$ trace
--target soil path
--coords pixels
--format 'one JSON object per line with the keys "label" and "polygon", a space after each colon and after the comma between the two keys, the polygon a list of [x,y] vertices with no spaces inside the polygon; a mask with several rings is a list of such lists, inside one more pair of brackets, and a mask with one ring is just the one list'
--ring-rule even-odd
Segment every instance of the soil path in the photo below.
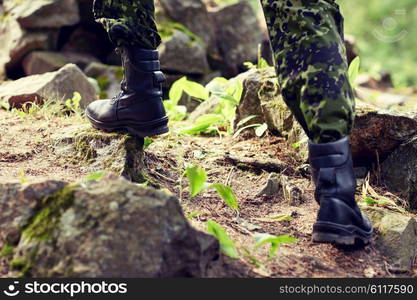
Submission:
{"label": "soil path", "polygon": [[[296,168],[301,164],[294,159],[294,150],[282,139],[274,137],[239,139],[211,137],[179,137],[172,135],[159,138],[147,149],[146,161],[149,175],[164,188],[175,194],[179,197],[186,215],[197,214],[189,221],[198,229],[206,231],[206,220],[213,220],[221,224],[239,248],[241,255],[240,260],[223,259],[231,272],[220,275],[215,269],[212,276],[303,277],[376,277],[417,276],[417,267],[412,274],[390,274],[386,258],[375,248],[373,243],[361,249],[341,249],[328,245],[311,243],[311,229],[315,219],[318,206],[313,198],[313,188],[308,180]],[[34,117],[23,118],[13,113],[0,110],[0,182],[32,182],[50,179],[72,182],[80,179],[85,175],[78,166],[64,160],[52,152],[51,135],[79,121],[71,117],[53,117],[48,120]],[[206,192],[189,200],[186,179],[181,181],[180,176],[187,164],[196,164],[203,167],[207,170],[210,182],[226,183],[232,187],[239,201],[240,211],[237,213],[228,208],[214,192]],[[271,170],[270,166],[260,165],[259,161],[275,162],[272,168],[282,169],[283,173],[288,175],[291,182],[303,191],[301,204],[294,206],[287,202],[281,194],[270,196],[258,196],[259,191],[266,182]],[[267,233],[275,235],[288,234],[297,238],[299,242],[281,246],[274,258],[268,260],[268,247],[254,250],[254,232]],[[267,218],[279,215],[291,216],[291,221],[274,222]],[[0,275],[5,274],[7,267],[3,263]],[[248,162],[255,162],[253,167],[248,167]]]}

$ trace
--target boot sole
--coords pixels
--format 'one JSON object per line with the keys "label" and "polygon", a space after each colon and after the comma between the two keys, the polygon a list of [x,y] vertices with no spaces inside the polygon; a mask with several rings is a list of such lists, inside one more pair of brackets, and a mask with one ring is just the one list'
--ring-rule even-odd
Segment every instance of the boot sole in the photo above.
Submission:
{"label": "boot sole", "polygon": [[313,227],[313,241],[317,243],[329,243],[338,245],[342,246],[367,245],[370,241],[372,237],[372,229],[368,232],[365,231],[356,226],[352,225],[343,225],[335,223],[329,222],[318,221]]}
{"label": "boot sole", "polygon": [[86,112],[86,116],[89,120],[94,128],[107,132],[113,132],[126,131],[135,136],[142,138],[153,136],[161,135],[169,132],[168,122],[168,118],[166,117],[154,121],[137,123],[139,122],[118,122],[117,124],[111,123],[106,123],[96,120],[90,116]]}

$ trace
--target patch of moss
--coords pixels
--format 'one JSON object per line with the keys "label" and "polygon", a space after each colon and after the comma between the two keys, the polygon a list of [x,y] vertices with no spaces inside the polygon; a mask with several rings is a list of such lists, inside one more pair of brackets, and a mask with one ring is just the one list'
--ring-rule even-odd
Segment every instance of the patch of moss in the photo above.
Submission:
{"label": "patch of moss", "polygon": [[100,89],[100,95],[99,93],[100,99],[106,99],[108,96],[106,91],[110,85],[110,80],[105,75],[101,75],[96,78],[98,85]]}
{"label": "patch of moss", "polygon": [[10,267],[14,270],[20,270],[26,266],[27,264],[26,260],[23,258],[16,258],[10,262]]}
{"label": "patch of moss", "polygon": [[158,30],[162,40],[166,40],[170,38],[174,34],[175,30],[180,31],[187,35],[193,42],[196,41],[203,41],[203,39],[197,35],[195,34],[186,27],[183,24],[170,21],[165,21],[158,24]]}
{"label": "patch of moss", "polygon": [[9,243],[5,243],[3,247],[0,252],[1,256],[2,256],[7,259],[8,259],[12,258],[13,254],[13,249],[14,251],[15,246]]}
{"label": "patch of moss", "polygon": [[151,178],[148,174],[141,172],[139,173],[131,174],[131,178],[132,182],[142,184],[146,184],[144,185],[152,187],[156,189],[160,189],[161,187],[161,185]]}
{"label": "patch of moss", "polygon": [[73,201],[75,185],[69,185],[54,194],[48,196],[44,199],[40,209],[29,221],[27,226],[22,230],[22,237],[31,240],[35,239],[43,241],[48,240],[51,236],[53,231],[58,224],[62,213],[72,205]]}
{"label": "patch of moss", "polygon": [[97,157],[97,153],[96,151],[89,143],[91,139],[84,135],[78,135],[77,137],[76,135],[74,147],[79,156],[80,160],[85,162],[90,163]]}
{"label": "patch of moss", "polygon": [[115,67],[115,76],[118,81],[122,81],[124,76],[123,69],[122,67]]}
{"label": "patch of moss", "polygon": [[28,278],[32,277],[31,271],[32,271],[33,262],[36,257],[37,253],[37,252],[36,248],[29,253],[27,257],[19,257],[12,260],[9,265],[11,269],[19,272],[19,273],[18,277],[23,278]]}

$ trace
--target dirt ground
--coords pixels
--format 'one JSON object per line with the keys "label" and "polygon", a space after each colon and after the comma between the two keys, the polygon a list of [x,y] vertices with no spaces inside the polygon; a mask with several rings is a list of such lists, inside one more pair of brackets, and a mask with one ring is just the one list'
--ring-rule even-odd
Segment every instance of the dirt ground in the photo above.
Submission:
{"label": "dirt ground", "polygon": [[[197,229],[206,231],[206,220],[213,220],[222,225],[240,250],[240,260],[234,260],[226,257],[219,261],[222,266],[214,266],[212,272],[213,276],[266,277],[386,277],[417,276],[417,263],[413,272],[405,274],[393,274],[387,259],[376,248],[374,242],[362,248],[354,249],[343,249],[328,245],[311,243],[311,231],[318,207],[313,198],[313,188],[308,177],[297,169],[301,163],[295,159],[294,151],[282,138],[272,137],[257,138],[205,137],[182,137],[172,135],[156,138],[154,143],[147,149],[145,160],[149,175],[164,188],[177,195],[182,205],[185,215],[199,212],[190,222]],[[33,182],[51,179],[72,182],[85,176],[79,167],[59,157],[52,151],[51,136],[56,132],[79,121],[71,117],[53,117],[48,120],[34,117],[23,118],[13,113],[0,110],[0,182]],[[249,160],[263,160],[275,162],[297,187],[303,191],[302,200],[299,205],[291,205],[279,194],[272,196],[258,196],[259,191],[265,184],[271,170],[269,166],[248,168],[232,161],[229,157],[237,157]],[[238,213],[230,209],[214,192],[208,191],[192,199],[188,195],[186,178],[180,178],[187,164],[196,164],[207,169],[209,181],[213,183],[225,183],[232,187],[239,201],[240,209]],[[277,235],[288,234],[297,238],[299,242],[283,245],[278,249],[276,257],[268,260],[268,247],[254,249],[254,239],[252,235],[257,232]],[[266,217],[279,215],[292,216],[292,221],[273,222]],[[0,265],[0,276],[6,274],[7,266],[4,261]],[[254,259],[261,263],[256,265]]]}

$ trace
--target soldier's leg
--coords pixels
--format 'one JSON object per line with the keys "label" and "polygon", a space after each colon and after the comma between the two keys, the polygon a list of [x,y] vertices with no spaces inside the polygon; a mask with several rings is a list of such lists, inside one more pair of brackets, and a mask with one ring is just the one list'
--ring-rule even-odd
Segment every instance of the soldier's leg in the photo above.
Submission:
{"label": "soldier's leg", "polygon": [[107,131],[115,131],[124,130],[140,137],[158,135],[168,132],[168,121],[162,100],[162,90],[161,83],[166,79],[160,70],[159,54],[156,49],[161,41],[155,22],[155,9],[153,0],[94,0],[94,13],[97,20],[103,24],[108,33],[110,38],[117,48],[122,60],[124,74],[120,93],[112,99],[94,101],[86,108],[86,116],[95,128]]}
{"label": "soldier's leg", "polygon": [[306,132],[310,139],[317,143],[322,143],[335,141],[349,134],[352,127],[354,116],[354,96],[348,80],[348,69],[343,38],[343,20],[337,4],[332,0],[262,0],[273,49],[278,77],[284,99]]}
{"label": "soldier's leg", "polygon": [[315,195],[320,207],[316,223],[313,228],[313,240],[317,242],[335,243],[345,245],[353,245],[359,240],[368,243],[372,235],[372,226],[367,217],[362,214],[355,200],[356,179],[354,175],[348,136],[352,127],[354,116],[354,96],[348,80],[348,69],[343,38],[343,20],[337,4],[332,0],[262,0],[273,47],[278,78],[284,99],[310,138],[309,147],[309,159],[316,188]]}
{"label": "soldier's leg", "polygon": [[155,49],[159,46],[161,39],[158,33],[155,20],[155,11],[154,0],[94,0],[93,10],[96,20],[102,24],[107,31],[112,42],[117,46],[125,45],[126,46],[138,46],[147,49]]}

